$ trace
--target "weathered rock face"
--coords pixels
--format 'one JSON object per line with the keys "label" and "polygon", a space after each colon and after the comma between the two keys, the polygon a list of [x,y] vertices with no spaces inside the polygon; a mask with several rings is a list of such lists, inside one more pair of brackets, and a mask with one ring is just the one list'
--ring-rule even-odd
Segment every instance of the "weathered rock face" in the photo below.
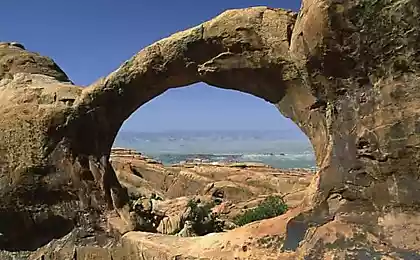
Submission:
{"label": "weathered rock face", "polygon": [[[413,237],[407,235],[389,236],[409,225],[411,232],[417,232],[420,223],[416,219],[419,202],[418,193],[419,182],[418,161],[419,151],[417,147],[420,140],[416,128],[418,117],[418,94],[415,89],[419,82],[420,50],[418,40],[420,36],[419,11],[420,3],[416,1],[303,1],[303,6],[294,28],[290,52],[297,65],[304,73],[302,86],[310,89],[319,107],[304,111],[294,108],[294,112],[287,109],[287,98],[278,103],[280,110],[292,112],[291,118],[298,122],[304,117],[302,128],[312,140],[317,154],[317,161],[320,171],[314,185],[313,203],[324,206],[325,213],[313,213],[319,217],[312,219],[311,223],[318,227],[329,218],[335,221],[320,228],[311,228],[305,240],[317,248],[306,256],[313,257],[323,251],[333,251],[326,248],[319,233],[325,232],[329,225],[347,226],[349,232],[337,229],[337,243],[330,242],[337,248],[355,248],[344,253],[360,259],[368,254],[363,249],[371,252],[380,251],[379,245],[361,246],[368,238],[357,236],[367,230],[379,240],[388,245],[389,252],[398,252],[393,256],[418,258],[418,246],[412,246]],[[320,221],[319,214],[325,214],[326,219]],[[371,253],[380,256],[387,253]]]}
{"label": "weathered rock face", "polygon": [[[360,245],[369,240],[369,251],[379,255],[420,257],[413,252],[420,249],[412,236],[420,229],[418,214],[419,196],[419,107],[417,86],[420,82],[420,3],[416,0],[352,1],[304,0],[300,14],[262,7],[228,11],[201,25],[162,40],[144,49],[107,77],[84,89],[71,85],[64,73],[50,60],[26,51],[16,44],[0,46],[1,69],[0,74],[0,159],[1,165],[0,194],[4,205],[0,217],[7,220],[9,212],[23,212],[32,217],[39,208],[43,212],[63,203],[65,197],[72,203],[98,209],[106,202],[121,210],[125,201],[125,194],[108,162],[110,147],[122,122],[140,106],[170,88],[184,86],[200,81],[222,88],[234,89],[260,97],[277,106],[284,115],[291,118],[309,136],[315,151],[319,170],[307,193],[306,203],[299,214],[289,219],[283,247],[294,251],[300,247],[300,255],[313,258],[334,255],[343,258],[363,254]],[[326,247],[325,230],[334,226],[337,238],[334,248]],[[374,239],[358,236],[360,230],[369,232]],[[348,249],[335,254],[335,247]],[[46,198],[60,198],[54,202]]]}
{"label": "weathered rock face", "polygon": [[[106,167],[110,168],[106,154],[101,153],[94,145],[89,148],[98,153],[81,153],[79,140],[75,142],[71,135],[76,132],[69,128],[76,127],[71,121],[73,117],[81,118],[74,109],[73,103],[82,92],[82,88],[72,85],[68,78],[51,59],[27,51],[18,45],[2,43],[0,47],[0,61],[2,65],[0,69],[0,132],[0,195],[1,199],[0,216],[0,232],[4,235],[0,247],[14,250],[33,249],[54,238],[62,236],[78,225],[94,226],[95,219],[99,220],[97,211],[102,212],[106,204],[101,187],[108,191],[112,185],[117,189],[121,187],[113,174],[110,174],[111,178],[103,178]],[[96,132],[88,130],[87,135]],[[76,124],[90,121],[82,120]],[[89,114],[81,114],[82,117]]]}

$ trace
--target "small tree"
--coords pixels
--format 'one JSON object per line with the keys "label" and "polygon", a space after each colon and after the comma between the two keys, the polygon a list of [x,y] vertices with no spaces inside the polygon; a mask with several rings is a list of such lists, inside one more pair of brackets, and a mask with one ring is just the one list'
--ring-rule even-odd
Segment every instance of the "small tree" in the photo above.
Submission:
{"label": "small tree", "polygon": [[247,210],[243,214],[239,215],[234,218],[234,223],[239,226],[242,226],[249,223],[260,220],[275,217],[284,214],[288,208],[286,204],[283,199],[279,196],[269,196],[261,203],[257,207]]}

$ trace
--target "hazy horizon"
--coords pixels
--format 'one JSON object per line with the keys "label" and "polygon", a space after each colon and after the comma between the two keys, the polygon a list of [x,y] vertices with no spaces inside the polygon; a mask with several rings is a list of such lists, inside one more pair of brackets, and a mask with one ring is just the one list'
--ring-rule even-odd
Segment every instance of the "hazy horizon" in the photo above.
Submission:
{"label": "hazy horizon", "polygon": [[119,132],[122,133],[129,134],[133,133],[140,134],[157,134],[178,133],[176,132],[183,133],[238,133],[236,132],[253,133],[261,132],[268,133],[279,133],[279,132],[283,133],[285,132],[294,134],[298,136],[302,136],[307,137],[297,126],[291,125],[290,124],[289,128],[258,128],[252,129],[236,128],[222,129],[224,128],[216,129],[218,128],[210,129],[189,129],[191,128],[185,129],[181,128],[175,129],[176,128],[145,130],[141,128],[137,129],[133,129],[121,128]]}
{"label": "hazy horizon", "polygon": [[213,161],[246,161],[261,162],[277,168],[315,168],[315,160],[313,150],[309,141],[304,134],[299,131],[290,131],[286,129],[280,130],[244,130],[190,130],[172,131],[152,132],[120,131],[114,143],[114,147],[118,147],[134,149],[148,156],[159,160],[166,164],[171,164],[193,159],[198,158]]}

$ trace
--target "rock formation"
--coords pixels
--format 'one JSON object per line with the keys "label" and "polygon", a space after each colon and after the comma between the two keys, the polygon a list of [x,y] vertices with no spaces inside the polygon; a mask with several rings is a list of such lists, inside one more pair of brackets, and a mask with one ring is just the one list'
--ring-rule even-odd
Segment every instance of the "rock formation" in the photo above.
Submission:
{"label": "rock formation", "polygon": [[[420,258],[417,234],[420,228],[419,213],[419,107],[417,86],[420,82],[420,2],[416,0],[343,0],[304,0],[299,13],[263,7],[227,11],[207,22],[159,41],[142,50],[113,73],[85,88],[74,86],[62,70],[50,59],[28,51],[19,44],[0,43],[0,195],[2,202],[0,213],[0,232],[9,239],[6,249],[30,249],[67,232],[80,223],[90,226],[89,217],[75,216],[75,212],[86,212],[86,216],[100,215],[108,208],[116,208],[123,219],[127,220],[127,193],[119,183],[109,162],[110,147],[123,121],[142,105],[170,88],[185,86],[200,81],[217,87],[237,90],[257,96],[278,107],[282,114],[290,118],[306,133],[313,145],[319,170],[307,192],[303,207],[276,221],[278,232],[285,226],[282,242],[276,247],[308,259],[379,257],[414,259]],[[198,250],[195,240],[186,240],[184,247],[166,251],[160,259],[168,252],[186,257],[211,256],[211,250]],[[167,239],[129,232],[122,241],[143,241],[144,248],[157,248]],[[42,229],[43,223],[59,227],[60,232]],[[253,256],[252,245],[243,248],[249,259]]]}
{"label": "rock formation", "polygon": [[[263,166],[251,164],[247,167],[236,167],[236,164],[209,164],[203,163],[192,165],[191,164],[166,166],[148,158],[133,150],[117,148],[119,149],[112,149],[111,158],[111,163],[117,175],[118,180],[127,188],[130,196],[136,197],[145,196],[150,197],[154,194],[163,199],[172,199],[180,197],[198,195],[221,197],[234,203],[254,199],[259,196],[274,193],[285,195],[289,203],[295,204],[298,200],[293,199],[293,195],[298,197],[302,195],[295,193],[305,189],[310,182],[313,171],[306,169],[278,169],[272,168],[266,165]],[[241,163],[241,165],[248,165],[248,163]]]}
{"label": "rock formation", "polygon": [[[304,195],[304,191],[312,179],[313,172],[306,169],[276,169],[266,165],[242,163],[240,164],[249,166],[237,168],[237,164],[225,163],[212,164],[212,163],[179,164],[165,166],[133,150],[114,147],[111,151],[111,162],[122,185],[127,187],[133,202],[131,204],[134,209],[140,202],[142,211],[152,211],[150,215],[159,216],[159,222],[156,231],[162,234],[173,234],[182,229],[188,214],[188,210],[191,200],[198,200],[205,206],[212,205],[212,210],[217,216],[217,220],[224,222],[226,230],[235,225],[231,222],[246,210],[256,207],[269,195],[274,195],[283,197],[289,207],[293,208],[299,205]],[[128,229],[117,230],[122,226],[114,218],[111,224],[119,233],[124,234]],[[153,195],[162,198],[157,200],[149,200]],[[193,221],[202,223],[201,219]],[[138,230],[146,230],[142,228]]]}

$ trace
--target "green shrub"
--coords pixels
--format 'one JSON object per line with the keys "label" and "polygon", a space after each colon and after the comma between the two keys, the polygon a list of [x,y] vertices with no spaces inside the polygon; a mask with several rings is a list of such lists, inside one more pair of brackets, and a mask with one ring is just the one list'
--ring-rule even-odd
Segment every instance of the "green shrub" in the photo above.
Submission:
{"label": "green shrub", "polygon": [[212,202],[202,203],[196,201],[192,199],[188,202],[187,206],[191,209],[190,215],[185,219],[194,222],[192,227],[195,233],[200,236],[210,233],[223,231],[223,225],[225,224],[212,214],[212,208],[216,205]]}
{"label": "green shrub", "polygon": [[244,214],[239,215],[234,218],[234,223],[239,226],[242,226],[249,223],[260,220],[275,217],[284,214],[287,210],[287,206],[281,197],[277,196],[269,196],[260,204],[256,207],[248,210],[243,213]]}

